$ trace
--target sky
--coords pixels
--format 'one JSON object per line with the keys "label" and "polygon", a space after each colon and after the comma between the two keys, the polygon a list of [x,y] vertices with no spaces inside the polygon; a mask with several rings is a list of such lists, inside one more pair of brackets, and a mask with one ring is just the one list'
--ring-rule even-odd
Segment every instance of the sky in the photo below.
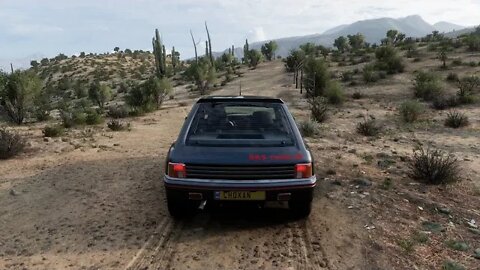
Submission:
{"label": "sky", "polygon": [[52,57],[60,53],[70,55],[77,54],[83,51],[100,53],[112,51],[115,46],[122,48],[151,50],[151,40],[155,28],[159,29],[164,43],[168,49],[174,46],[184,59],[193,56],[193,48],[189,30],[200,42],[199,51],[203,53],[206,39],[204,24],[207,21],[212,39],[212,49],[220,52],[234,44],[237,48],[243,45],[247,37],[250,42],[260,41],[284,37],[321,33],[337,25],[351,23],[360,20],[384,17],[397,18],[417,14],[430,23],[445,21],[467,26],[480,25],[480,0],[459,0],[453,1],[413,0],[380,1],[366,0],[357,1],[335,0],[323,1],[315,0],[112,0],[0,0],[0,69],[6,70],[11,61],[17,66],[28,66],[31,59],[39,59],[43,57]]}

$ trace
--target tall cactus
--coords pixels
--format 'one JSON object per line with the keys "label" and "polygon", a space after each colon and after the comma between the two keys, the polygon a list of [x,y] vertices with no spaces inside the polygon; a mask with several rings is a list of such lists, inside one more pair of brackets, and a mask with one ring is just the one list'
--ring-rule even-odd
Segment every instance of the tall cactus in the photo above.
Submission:
{"label": "tall cactus", "polygon": [[154,54],[155,62],[156,74],[158,78],[162,78],[165,76],[166,72],[166,68],[164,53],[164,48],[162,44],[158,29],[155,29],[155,36],[152,40],[153,54]]}
{"label": "tall cactus", "polygon": [[205,26],[207,34],[208,42],[208,54],[207,54],[210,60],[212,66],[214,65],[214,61],[212,52],[211,41],[208,28],[207,26],[207,22],[205,22]]}
{"label": "tall cactus", "polygon": [[235,50],[234,45],[233,46],[232,44],[231,53],[234,58],[235,54]]}
{"label": "tall cactus", "polygon": [[176,54],[175,48],[173,45],[171,53],[171,57],[173,73],[175,76],[176,72],[176,68],[178,64],[177,62],[178,60]]}
{"label": "tall cactus", "polygon": [[209,52],[208,46],[209,47],[208,41],[205,41],[205,57],[208,59],[210,59]]}
{"label": "tall cactus", "polygon": [[166,50],[164,45],[162,45],[162,55],[163,59],[162,60],[164,75],[166,75],[166,70],[167,72],[166,65]]}
{"label": "tall cactus", "polygon": [[249,52],[249,48],[248,39],[246,39],[245,44],[243,49],[244,55],[243,60],[244,58],[244,63],[247,64],[248,64],[248,61],[249,57],[248,59]]}

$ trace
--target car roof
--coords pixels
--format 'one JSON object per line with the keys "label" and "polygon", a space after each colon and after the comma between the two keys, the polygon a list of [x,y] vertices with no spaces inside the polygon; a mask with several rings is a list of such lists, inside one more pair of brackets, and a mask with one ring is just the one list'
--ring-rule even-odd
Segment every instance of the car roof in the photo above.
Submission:
{"label": "car roof", "polygon": [[203,97],[198,100],[197,103],[221,102],[261,102],[280,103],[284,103],[281,99],[277,98],[261,96],[206,96],[208,97]]}

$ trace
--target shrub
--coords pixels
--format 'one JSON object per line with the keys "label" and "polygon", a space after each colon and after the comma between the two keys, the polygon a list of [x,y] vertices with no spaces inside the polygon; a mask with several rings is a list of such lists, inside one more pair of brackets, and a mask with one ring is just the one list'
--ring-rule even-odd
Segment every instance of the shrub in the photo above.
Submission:
{"label": "shrub", "polygon": [[110,117],[115,119],[124,118],[128,117],[129,111],[127,107],[127,106],[118,105],[116,106],[110,106],[108,109],[107,115]]}
{"label": "shrub", "polygon": [[311,109],[311,114],[313,119],[318,122],[324,122],[327,118],[328,107],[325,98],[321,97],[315,97],[314,99],[310,101]]}
{"label": "shrub", "polygon": [[29,111],[33,106],[34,100],[40,91],[42,86],[42,83],[40,79],[34,72],[26,71],[16,71],[8,75],[0,71],[0,106],[5,112],[10,121],[17,124],[22,124]]}
{"label": "shrub", "polygon": [[356,91],[352,94],[352,98],[355,99],[359,99],[363,98],[363,94],[361,92],[357,91]]}
{"label": "shrub", "polygon": [[400,106],[400,113],[404,121],[410,123],[415,121],[418,120],[419,116],[423,113],[424,109],[423,105],[419,102],[414,100],[404,101]]}
{"label": "shrub", "polygon": [[44,137],[56,137],[60,136],[64,133],[64,129],[63,126],[59,125],[55,125],[51,126],[46,126],[42,131],[42,132],[44,135]]}
{"label": "shrub", "polygon": [[16,155],[24,149],[25,145],[25,141],[19,134],[9,131],[4,128],[0,128],[0,159],[7,159]]}
{"label": "shrub", "polygon": [[458,87],[459,89],[457,93],[459,103],[462,104],[467,104],[474,103],[475,101],[475,97],[474,99],[473,94],[476,90],[480,84],[480,80],[478,77],[474,76],[470,76],[468,77],[462,78],[458,83]]}
{"label": "shrub", "polygon": [[92,109],[93,110],[87,110],[86,115],[86,121],[85,121],[87,125],[94,125],[102,123],[104,120],[102,116],[97,111]]}
{"label": "shrub", "polygon": [[395,48],[391,46],[384,46],[376,49],[375,54],[377,61],[375,64],[376,70],[382,70],[390,74],[401,73],[404,69],[404,65],[400,56],[399,57]]}
{"label": "shrub", "polygon": [[409,167],[410,171],[409,176],[413,178],[424,182],[428,184],[446,184],[458,180],[459,171],[458,160],[454,157],[439,150],[435,150],[420,148],[414,151],[413,157],[410,162]]}
{"label": "shrub", "polygon": [[459,80],[459,78],[457,74],[452,72],[451,72],[447,75],[446,79],[447,81],[452,82],[458,82]]}
{"label": "shrub", "polygon": [[107,124],[108,128],[113,131],[121,131],[126,129],[127,127],[124,123],[117,119],[111,119]]}
{"label": "shrub", "polygon": [[[445,97],[441,96],[439,97],[438,97],[433,100],[432,107],[437,110],[444,110],[450,107],[451,107],[451,101],[452,97]],[[454,97],[453,97],[454,99],[456,98]]]}
{"label": "shrub", "polygon": [[455,59],[452,61],[452,65],[457,66],[462,65],[462,61],[459,59]]}
{"label": "shrub", "polygon": [[447,117],[445,120],[445,126],[453,128],[458,128],[467,126],[469,124],[468,117],[463,113],[456,111],[452,111],[447,113]]}
{"label": "shrub", "polygon": [[358,123],[356,127],[356,132],[365,136],[375,136],[379,134],[380,132],[380,128],[377,124],[375,120],[376,119],[371,118],[367,119],[366,117],[363,121]]}
{"label": "shrub", "polygon": [[312,120],[308,120],[306,121],[300,122],[299,127],[299,129],[302,135],[306,137],[313,137],[314,135],[318,134],[319,128],[319,126],[317,122]]}
{"label": "shrub", "polygon": [[373,66],[374,65],[365,65],[363,69],[363,79],[365,83],[375,82],[379,80],[379,78],[378,74],[375,70]]}
{"label": "shrub", "polygon": [[437,76],[434,74],[421,71],[416,74],[414,81],[414,91],[415,97],[423,99],[427,101],[431,100],[440,95],[442,88]]}
{"label": "shrub", "polygon": [[448,260],[443,263],[442,270],[465,270],[465,267],[464,267],[458,263],[453,261]]}
{"label": "shrub", "polygon": [[330,104],[342,104],[344,100],[344,94],[343,90],[338,82],[332,81],[330,83],[329,81],[327,88],[325,92],[325,95],[327,99]]}

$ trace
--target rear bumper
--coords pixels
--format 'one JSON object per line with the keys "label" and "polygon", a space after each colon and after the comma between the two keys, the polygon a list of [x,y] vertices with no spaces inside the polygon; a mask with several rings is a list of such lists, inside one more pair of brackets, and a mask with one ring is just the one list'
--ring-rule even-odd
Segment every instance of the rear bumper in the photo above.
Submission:
{"label": "rear bumper", "polygon": [[164,181],[167,194],[167,197],[179,200],[190,200],[189,195],[193,193],[200,194],[203,200],[216,200],[215,193],[218,191],[244,190],[251,191],[265,191],[267,201],[275,201],[279,200],[279,195],[285,194],[289,194],[289,200],[294,200],[311,201],[313,198],[313,191],[316,184],[316,176],[305,179],[290,179],[268,180],[219,180],[197,179],[181,179],[165,176]]}
{"label": "rear bumper", "polygon": [[183,189],[219,190],[229,190],[233,189],[238,190],[277,190],[311,188],[315,187],[316,183],[316,175],[309,178],[301,179],[274,179],[262,180],[263,179],[256,180],[238,180],[206,179],[174,178],[164,175],[164,181],[166,188]]}

